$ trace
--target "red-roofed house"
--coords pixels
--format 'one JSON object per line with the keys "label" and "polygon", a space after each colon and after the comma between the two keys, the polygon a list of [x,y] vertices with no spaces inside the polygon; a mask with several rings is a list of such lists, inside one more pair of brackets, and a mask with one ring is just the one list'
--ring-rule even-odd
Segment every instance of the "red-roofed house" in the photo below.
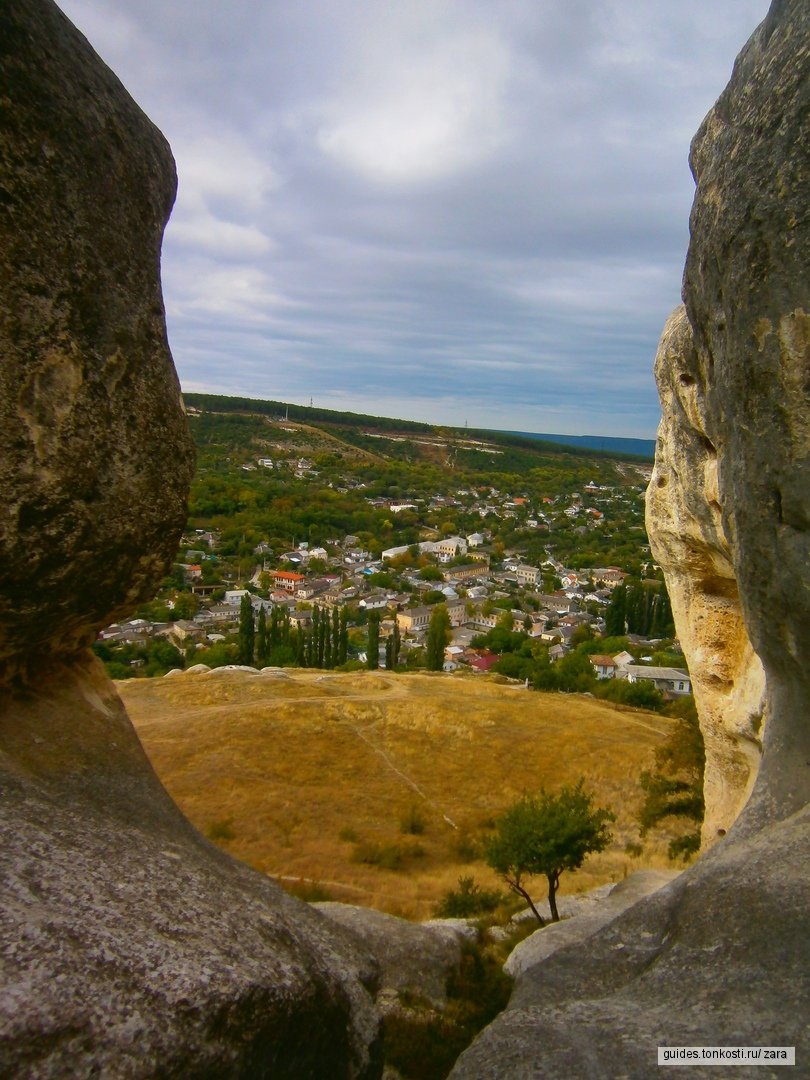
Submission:
{"label": "red-roofed house", "polygon": [[296,572],[280,571],[272,571],[273,582],[275,586],[288,592],[294,593],[300,583],[305,580],[305,576]]}

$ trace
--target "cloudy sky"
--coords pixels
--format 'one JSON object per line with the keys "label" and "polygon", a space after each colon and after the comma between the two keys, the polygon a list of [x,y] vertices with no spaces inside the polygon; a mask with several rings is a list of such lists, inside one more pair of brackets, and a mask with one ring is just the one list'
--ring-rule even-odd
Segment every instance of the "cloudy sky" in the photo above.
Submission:
{"label": "cloudy sky", "polygon": [[164,242],[163,277],[171,344],[183,389],[253,396],[449,424],[574,434],[653,437],[659,412],[651,370],[661,323],[678,302],[693,187],[687,161],[689,139],[729,78],[734,58],[769,6],[764,0],[280,0],[59,0],[62,7],[169,139],[177,161],[180,194]]}

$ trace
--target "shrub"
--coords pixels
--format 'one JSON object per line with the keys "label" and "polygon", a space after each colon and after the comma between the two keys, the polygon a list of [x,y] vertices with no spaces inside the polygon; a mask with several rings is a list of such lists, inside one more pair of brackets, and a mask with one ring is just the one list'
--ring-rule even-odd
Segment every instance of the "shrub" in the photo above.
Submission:
{"label": "shrub", "polygon": [[209,839],[214,842],[220,842],[233,840],[236,835],[233,827],[232,819],[223,819],[211,823],[208,827],[206,832]]}
{"label": "shrub", "polygon": [[504,898],[501,893],[496,890],[487,890],[478,885],[472,876],[463,876],[458,879],[458,888],[446,892],[435,911],[436,916],[442,918],[468,918],[494,911]]}
{"label": "shrub", "polygon": [[358,841],[358,835],[355,829],[349,826],[345,826],[340,829],[338,836],[341,841],[355,843]]}
{"label": "shrub", "polygon": [[455,843],[455,853],[460,862],[467,863],[472,862],[481,857],[481,851],[479,843],[471,836],[465,833],[461,833]]}
{"label": "shrub", "polygon": [[701,839],[700,832],[693,832],[678,838],[671,840],[668,849],[668,856],[673,862],[679,858],[685,861],[690,857],[699,851]]}
{"label": "shrub", "polygon": [[381,869],[392,870],[402,870],[410,860],[423,857],[425,853],[424,849],[418,844],[405,845],[396,843],[378,843],[364,840],[356,845],[350,857],[352,862],[375,866]]}
{"label": "shrub", "polygon": [[417,805],[411,804],[407,811],[400,817],[400,832],[407,835],[421,835],[425,832],[427,824],[427,820]]}
{"label": "shrub", "polygon": [[307,881],[302,879],[297,882],[283,882],[281,883],[287,892],[306,902],[310,903],[335,900],[333,894],[324,886],[320,883]]}
{"label": "shrub", "polygon": [[383,1019],[385,1063],[394,1067],[405,1080],[442,1080],[448,1075],[460,1053],[467,1047],[478,1032],[493,1020],[508,1002],[513,981],[502,971],[500,960],[477,944],[465,942],[459,969],[449,977],[447,987],[448,1002],[443,1013],[438,1015],[433,1009],[419,1008],[415,1001],[409,1010],[392,1012]]}

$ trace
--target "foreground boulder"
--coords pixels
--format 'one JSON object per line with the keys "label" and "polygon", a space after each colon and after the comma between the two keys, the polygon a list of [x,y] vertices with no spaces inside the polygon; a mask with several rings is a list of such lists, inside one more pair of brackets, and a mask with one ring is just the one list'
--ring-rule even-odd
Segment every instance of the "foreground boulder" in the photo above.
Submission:
{"label": "foreground boulder", "polygon": [[192,451],[165,332],[159,277],[161,235],[175,194],[174,166],[166,143],[51,0],[6,0],[0,8],[0,68],[3,72],[0,136],[0,695],[0,1071],[3,1076],[213,1076],[372,1077],[379,1074],[376,965],[346,932],[204,841],[183,818],[155,776],[110,681],[88,649],[99,629],[154,593],[176,550],[192,468]]}
{"label": "foreground boulder", "polygon": [[[731,81],[695,136],[691,159],[697,185],[684,283],[685,310],[675,314],[664,332],[656,368],[665,412],[649,504],[651,541],[670,582],[676,625],[696,678],[698,706],[707,746],[707,814],[714,846],[689,870],[588,939],[562,948],[522,973],[509,1007],[458,1060],[453,1077],[648,1077],[655,1074],[657,1046],[793,1046],[803,1071],[810,1054],[810,937],[808,930],[810,848],[810,431],[807,394],[810,353],[807,282],[810,265],[810,9],[804,0],[777,0],[738,58]],[[719,840],[744,802],[739,818]],[[713,1068],[711,1076],[738,1072]]]}
{"label": "foreground boulder", "polygon": [[379,965],[381,993],[395,996],[402,993],[420,995],[439,1009],[446,1004],[446,990],[449,977],[460,968],[461,956],[461,935],[441,925],[440,921],[430,924],[416,924],[376,910],[335,902],[321,902],[313,905],[330,920],[343,927],[370,951]]}

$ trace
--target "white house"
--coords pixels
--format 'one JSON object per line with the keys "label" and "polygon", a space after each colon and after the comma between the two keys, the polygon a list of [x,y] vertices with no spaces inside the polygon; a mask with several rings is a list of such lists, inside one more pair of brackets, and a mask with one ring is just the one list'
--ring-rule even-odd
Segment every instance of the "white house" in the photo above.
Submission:
{"label": "white house", "polygon": [[630,682],[650,681],[655,685],[656,689],[678,695],[686,695],[691,694],[691,679],[688,673],[680,669],[661,667],[637,665],[627,665],[619,669],[619,677],[625,678]]}

